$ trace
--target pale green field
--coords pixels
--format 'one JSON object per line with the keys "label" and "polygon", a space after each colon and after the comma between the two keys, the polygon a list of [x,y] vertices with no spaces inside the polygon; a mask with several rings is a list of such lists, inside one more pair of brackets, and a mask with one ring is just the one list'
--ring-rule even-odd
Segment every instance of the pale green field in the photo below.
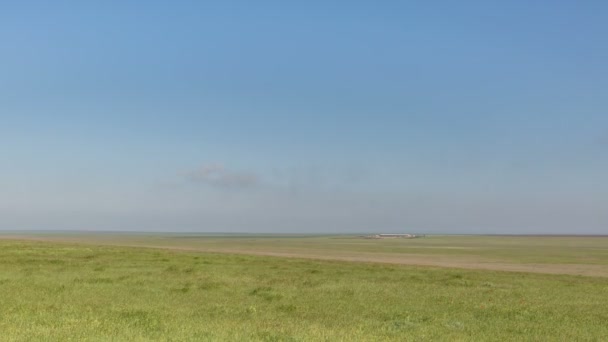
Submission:
{"label": "pale green field", "polygon": [[[556,275],[322,260],[130,247],[98,246],[103,243],[168,246],[206,249],[291,250],[306,249],[312,243],[331,256],[335,253],[393,253],[410,255],[410,247],[422,255],[436,255],[475,258],[489,257],[518,264],[541,263],[548,265],[579,264],[588,260],[600,267],[605,257],[606,239],[576,238],[533,238],[526,247],[519,238],[475,237],[438,237],[416,240],[361,240],[343,237],[302,237],[298,238],[250,237],[100,236],[73,236],[53,237],[58,240],[81,239],[86,242],[0,240],[0,332],[2,341],[130,340],[335,341],[433,340],[490,341],[520,340],[543,341],[608,340],[608,278],[566,275]],[[539,245],[545,245],[547,257],[543,260]],[[469,251],[446,247],[467,247],[476,247]],[[496,246],[496,254],[492,254],[492,243]],[[557,251],[566,248],[563,256]]]}
{"label": "pale green field", "polygon": [[418,239],[388,239],[382,240],[364,239],[353,236],[234,235],[218,236],[198,234],[37,234],[28,236],[24,238],[37,238],[52,241],[69,241],[93,244],[152,247],[211,252],[248,254],[350,261],[374,262],[479,269],[598,276],[608,277],[608,237],[464,236],[430,236]]}

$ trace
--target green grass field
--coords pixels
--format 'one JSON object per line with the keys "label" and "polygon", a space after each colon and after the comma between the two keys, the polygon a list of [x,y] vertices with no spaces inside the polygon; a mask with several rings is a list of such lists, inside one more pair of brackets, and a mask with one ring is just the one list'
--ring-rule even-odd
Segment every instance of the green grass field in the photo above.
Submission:
{"label": "green grass field", "polygon": [[[43,234],[39,233],[25,236],[13,235],[13,238],[35,239],[62,242],[69,241],[96,245],[133,246],[234,254],[263,255],[317,259],[402,264],[495,270],[504,270],[526,272],[598,276],[608,277],[608,237],[502,236],[433,236],[417,239],[389,239],[383,240],[363,239],[356,236],[267,235],[230,235],[184,234],[103,234],[97,233]],[[12,235],[3,235],[8,238]]]}
{"label": "green grass field", "polygon": [[[324,254],[335,257],[360,253],[366,256],[399,254],[403,257],[452,257],[459,260],[482,260],[519,265],[531,263],[550,266],[579,265],[604,266],[606,261],[606,238],[433,237],[416,240],[367,240],[333,237],[248,237],[72,235],[38,237],[48,241],[0,240],[0,332],[2,341],[162,340],[189,341],[212,340],[253,341],[347,341],[422,340],[503,341],[507,340],[558,341],[604,341],[608,339],[608,278],[601,274],[594,276],[561,275],[434,267],[336,260],[316,260],[294,257],[307,251],[313,256]],[[272,251],[292,254],[291,258],[228,253],[239,248],[245,253]],[[116,246],[109,244],[160,246],[164,249]],[[200,252],[214,247],[223,253]]]}

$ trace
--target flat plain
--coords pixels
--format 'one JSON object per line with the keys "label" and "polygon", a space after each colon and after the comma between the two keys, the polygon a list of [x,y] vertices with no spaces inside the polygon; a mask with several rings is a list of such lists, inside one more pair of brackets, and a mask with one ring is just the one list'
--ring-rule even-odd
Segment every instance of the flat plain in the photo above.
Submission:
{"label": "flat plain", "polygon": [[3,340],[147,340],[320,341],[441,340],[484,341],[523,340],[600,341],[608,339],[608,237],[460,236],[430,236],[418,239],[369,240],[353,236],[160,234],[60,233],[12,234],[0,234],[0,330]]}

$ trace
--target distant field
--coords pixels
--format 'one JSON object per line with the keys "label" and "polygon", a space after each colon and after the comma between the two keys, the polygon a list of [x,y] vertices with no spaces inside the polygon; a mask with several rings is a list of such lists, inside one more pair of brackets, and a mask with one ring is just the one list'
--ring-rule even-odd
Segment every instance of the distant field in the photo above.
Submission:
{"label": "distant field", "polygon": [[[356,255],[372,261],[389,256],[404,258],[453,258],[457,261],[522,266],[533,264],[551,268],[567,265],[605,267],[607,238],[489,237],[433,237],[415,240],[364,240],[351,237],[319,236],[315,237],[237,236],[226,237],[150,235],[30,235],[28,240],[16,235],[0,237],[0,331],[2,341],[133,340],[216,341],[395,341],[412,340],[483,341],[525,340],[538,341],[608,340],[608,277],[505,272],[485,270],[432,267],[385,263],[309,259],[316,258],[338,259]],[[284,253],[292,257],[234,254],[232,250],[251,254]],[[159,246],[163,248],[110,246],[110,244]],[[202,252],[216,248],[222,253]]]}
{"label": "distant field", "polygon": [[473,269],[480,269],[543,273],[599,276],[608,277],[608,237],[555,236],[433,236],[417,239],[394,239],[378,240],[362,239],[355,236],[322,236],[232,235],[219,236],[199,234],[86,234],[54,234],[4,235],[5,238],[34,239],[47,241],[74,242],[102,245],[134,246],[194,251],[304,258],[314,259],[388,263]]}

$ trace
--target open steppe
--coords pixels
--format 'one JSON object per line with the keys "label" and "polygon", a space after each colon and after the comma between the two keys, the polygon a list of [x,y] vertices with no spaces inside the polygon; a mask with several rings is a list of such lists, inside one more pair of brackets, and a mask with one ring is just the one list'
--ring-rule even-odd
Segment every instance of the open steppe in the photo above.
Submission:
{"label": "open steppe", "polygon": [[52,340],[261,340],[265,341],[408,340],[536,340],[605,340],[608,336],[608,304],[604,301],[608,294],[608,237],[447,236],[431,236],[419,239],[366,240],[351,236],[315,236],[159,234],[62,233],[6,234],[0,238],[0,330],[4,341]]}

